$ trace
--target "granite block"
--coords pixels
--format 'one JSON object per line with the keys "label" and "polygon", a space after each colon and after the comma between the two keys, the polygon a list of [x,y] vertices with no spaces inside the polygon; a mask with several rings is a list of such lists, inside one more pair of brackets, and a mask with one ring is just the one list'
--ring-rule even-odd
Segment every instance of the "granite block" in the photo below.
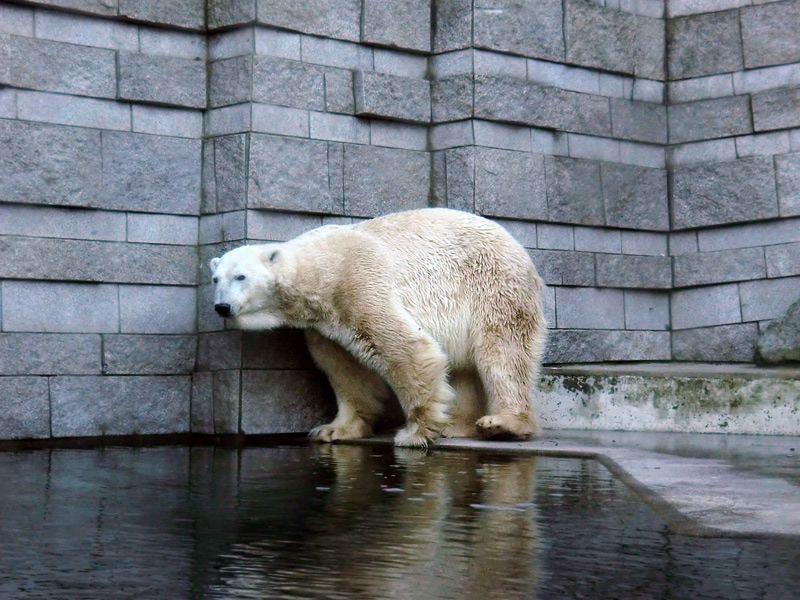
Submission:
{"label": "granite block", "polygon": [[360,41],[360,22],[362,9],[360,0],[308,0],[300,4],[292,0],[273,0],[269,2],[258,2],[256,16],[259,23],[320,36],[352,41]]}
{"label": "granite block", "polygon": [[471,118],[473,111],[473,76],[469,74],[463,74],[443,79],[433,80],[431,84],[431,118],[434,123],[439,123]]}
{"label": "granite block", "polygon": [[676,80],[741,70],[743,66],[741,38],[739,28],[739,16],[736,10],[725,11],[682,17],[669,20],[667,24],[668,72],[671,80]]}
{"label": "granite block", "polygon": [[767,274],[764,252],[763,248],[755,247],[713,252],[705,252],[679,255],[673,258],[674,278],[674,287],[685,287],[765,278]]}
{"label": "granite block", "polygon": [[202,333],[198,337],[198,344],[196,369],[200,371],[232,370],[241,368],[242,362],[242,332],[234,330]]}
{"label": "granite block", "polygon": [[207,4],[207,19],[209,28],[214,29],[242,23],[250,23],[255,20],[256,8],[256,0],[210,0]]}
{"label": "granite block", "polygon": [[50,437],[50,405],[48,385],[48,379],[43,377],[0,377],[0,411],[4,415],[0,421],[0,439],[33,439]]}
{"label": "granite block", "polygon": [[[635,36],[633,56],[634,64],[634,73],[637,77],[660,80],[666,80],[666,38],[665,23],[660,14],[656,16],[638,14],[635,18]],[[634,99],[662,102],[663,97],[663,85],[659,82],[649,82],[639,81],[634,87]],[[651,84],[653,92],[648,91],[640,96],[636,95],[645,91],[643,83]],[[642,4],[637,0],[637,4]]]}
{"label": "granite block", "polygon": [[475,171],[474,192],[475,212],[488,216],[533,219],[547,219],[547,202],[545,184],[545,163],[542,155],[525,152],[518,152],[499,149],[478,147],[475,151]]}
{"label": "granite block", "polygon": [[157,215],[138,213],[127,214],[127,237],[129,242],[151,243],[177,245],[196,245],[198,241],[198,218],[192,217],[165,215]]}
{"label": "granite block", "polygon": [[[574,230],[574,249],[580,251],[611,253],[619,254],[622,250],[621,243],[621,233],[619,230],[603,229],[592,227],[568,227]],[[562,226],[550,226],[553,227],[564,227]]]}
{"label": "granite block", "polygon": [[50,379],[52,437],[70,437],[122,435],[172,434],[189,432],[191,380],[189,376],[66,376]]}
{"label": "granite block", "polygon": [[765,247],[766,266],[767,274],[770,278],[800,275],[800,242]]}
{"label": "granite block", "polygon": [[800,25],[800,2],[793,0],[786,2],[775,2],[758,6],[744,7],[741,11],[741,20],[744,66],[749,69],[771,65],[800,62],[800,46],[797,42],[796,35]]}
{"label": "granite block", "polygon": [[786,313],[772,321],[760,334],[756,347],[756,363],[777,364],[796,363],[800,362],[800,320],[800,299],[792,304]]}
{"label": "granite block", "polygon": [[601,167],[603,198],[606,224],[615,227],[661,231],[669,230],[667,170],[605,163]]}
{"label": "granite block", "polygon": [[[310,41],[308,38],[296,33],[263,27],[255,27],[254,31],[255,54],[285,58],[295,60],[301,60],[301,39],[306,46]],[[252,47],[248,47],[248,51]]]}
{"label": "granite block", "polygon": [[248,210],[247,215],[247,232],[246,236],[248,240],[282,241],[286,241],[310,230],[319,227],[323,224],[321,216],[256,210]]}
{"label": "granite block", "polygon": [[194,369],[197,343],[195,335],[103,335],[103,373],[109,375],[174,375],[191,374]]}
{"label": "granite block", "polygon": [[682,361],[717,362],[752,362],[756,343],[758,336],[758,325],[754,323],[736,324],[675,331],[672,336],[673,360]]}
{"label": "granite block", "polygon": [[131,106],[113,101],[33,91],[19,90],[17,94],[17,118],[24,120],[35,121],[94,128],[127,131],[131,130]]}
{"label": "granite block", "polygon": [[355,114],[355,102],[353,86],[353,72],[348,69],[343,69],[327,68],[324,73],[325,93],[325,109],[330,113]]}
{"label": "granite block", "polygon": [[742,313],[740,307],[739,284],[724,284],[674,291],[671,296],[671,321],[673,330],[697,328],[742,322]]}
{"label": "granite block", "polygon": [[213,371],[212,379],[214,434],[236,434],[240,432],[241,406],[241,372],[237,370]]}
{"label": "granite block", "polygon": [[622,139],[661,144],[667,143],[667,109],[663,106],[647,102],[638,102],[612,98],[610,102],[611,109],[612,131],[613,135]]}
{"label": "granite block", "polygon": [[541,249],[528,251],[542,278],[547,285],[591,286],[595,286],[595,262],[594,253]]}
{"label": "granite block", "polygon": [[119,307],[117,286],[107,284],[57,283],[34,281],[2,281],[3,316],[3,329],[8,332],[45,333],[113,333],[119,330]]}
{"label": "granite block", "polygon": [[706,100],[670,106],[668,110],[669,118],[669,143],[681,143],[751,133],[753,129],[750,111],[750,102],[747,96]]}
{"label": "granite block", "polygon": [[146,212],[199,215],[201,189],[202,144],[200,140],[187,139],[122,132],[102,132],[103,171],[103,181],[102,201],[97,204],[103,208]]}
{"label": "granite block", "polygon": [[777,132],[740,136],[736,140],[736,145],[737,157],[758,156],[769,156],[791,152],[791,145],[790,136],[788,131],[779,131]]}
{"label": "granite block", "polygon": [[310,137],[330,141],[366,144],[370,143],[370,124],[368,120],[347,115],[311,112],[309,117]]}
{"label": "granite block", "polygon": [[196,287],[166,286],[124,285],[119,288],[119,305],[120,333],[180,334],[196,332],[197,306],[197,292]]}
{"label": "granite block", "polygon": [[800,241],[800,219],[784,219],[784,220],[742,225],[735,227],[724,227],[702,230],[697,233],[700,251],[707,252],[719,250],[757,246],[766,246]]}
{"label": "granite block", "polygon": [[778,217],[778,208],[772,159],[767,157],[753,157],[734,161],[673,169],[672,177],[672,224],[677,229],[708,226]]}
{"label": "granite block", "polygon": [[664,233],[654,233],[642,231],[626,231],[622,230],[622,253],[635,255],[664,256],[668,256],[668,234]]}
{"label": "granite block", "polygon": [[372,217],[397,211],[428,206],[431,176],[430,171],[430,159],[427,153],[407,150],[345,144],[343,162],[344,184],[344,213],[351,216]]}
{"label": "granite block", "polygon": [[446,206],[451,208],[473,212],[475,208],[475,147],[464,147],[448,150],[444,153],[445,157]]}
{"label": "granite block", "polygon": [[122,213],[84,209],[37,206],[31,206],[20,204],[0,204],[0,235],[12,235],[42,237],[122,241],[126,240],[126,215]]}
{"label": "granite block", "polygon": [[550,333],[543,363],[573,363],[623,361],[661,361],[670,359],[670,333],[658,331],[579,330],[555,330]]}
{"label": "granite block", "polygon": [[76,375],[101,374],[101,336],[93,334],[0,333],[0,375],[61,375],[72,374]]}
{"label": "granite block", "polygon": [[131,109],[132,113],[132,130],[139,133],[199,139],[203,137],[203,112],[195,110],[176,108],[171,108],[143,105],[132,105]]}
{"label": "granite block", "polygon": [[664,331],[670,329],[669,294],[665,292],[659,292],[635,290],[624,290],[625,314],[625,329],[632,330],[651,330]]}
{"label": "granite block", "polygon": [[556,310],[557,318],[556,325],[557,329],[624,329],[624,303],[622,290],[614,289],[603,289],[583,287],[559,287],[555,289]]}
{"label": "granite block", "polygon": [[549,223],[537,223],[537,247],[543,249],[571,250],[575,249],[575,227],[566,225],[560,225]]}
{"label": "granite block", "polygon": [[325,107],[324,80],[325,69],[320,66],[269,56],[255,56],[253,66],[252,94],[254,101],[264,103],[303,109],[323,111]]}
{"label": "granite block", "polygon": [[315,426],[329,422],[334,414],[335,403],[324,375],[316,371],[298,370],[258,370],[242,372],[242,432],[246,434],[269,434],[306,432]]}
{"label": "granite block", "polygon": [[565,20],[566,50],[566,58],[568,62],[606,70],[633,74],[635,70],[636,17],[629,13],[604,7],[582,0],[567,0]]}
{"label": "granite block", "polygon": [[598,254],[596,257],[597,285],[604,287],[662,289],[672,289],[671,257],[610,254]]}
{"label": "granite block", "polygon": [[0,182],[0,200],[8,202],[54,204],[72,206],[97,206],[100,202],[102,183],[101,135],[99,131],[10,120],[0,120]]}
{"label": "granite block", "polygon": [[191,401],[190,427],[192,433],[207,434],[214,434],[213,409],[213,374],[209,372],[203,372],[192,374]]}
{"label": "granite block", "polygon": [[379,120],[372,120],[370,123],[370,141],[373,146],[381,146],[411,150],[428,151],[428,128],[422,125],[418,125]]}
{"label": "granite block", "polygon": [[247,205],[247,154],[249,147],[249,135],[243,134],[237,134],[218,137],[214,139],[213,155],[215,168],[212,176],[215,183],[214,189],[216,194],[215,204],[216,210],[221,212],[242,209]]}
{"label": "granite block", "polygon": [[194,108],[206,108],[206,63],[202,60],[170,57],[138,53],[118,52],[118,65],[119,77],[117,99],[138,102],[145,102]]}
{"label": "granite block", "polygon": [[466,48],[472,46],[473,14],[472,0],[440,0],[433,4],[433,21],[436,25],[433,30],[432,52],[441,53]]}
{"label": "granite block", "polygon": [[115,98],[117,86],[115,56],[116,52],[112,50],[9,35],[0,34],[0,83],[14,87],[110,99]]}
{"label": "granite block", "polygon": [[173,0],[168,3],[158,0],[117,0],[119,14],[137,21],[143,21],[163,25],[168,25],[197,30],[202,30],[205,26],[205,0]]}
{"label": "granite block", "polygon": [[600,175],[600,166],[597,162],[548,156],[544,159],[547,191],[547,220],[588,225],[604,225],[603,204]]}
{"label": "granite block", "polygon": [[382,45],[424,52],[429,52],[431,48],[431,6],[428,0],[363,0],[363,6],[361,18],[361,41],[365,43]]}
{"label": "granite block", "polygon": [[212,62],[209,66],[209,107],[217,107],[236,104],[252,100],[253,76],[253,56],[241,56]]}
{"label": "granite block", "polygon": [[561,0],[544,0],[533,2],[520,2],[512,0],[481,0],[474,8],[473,45],[478,48],[483,48],[554,61],[563,61],[565,57],[565,48],[563,36],[563,10]]}
{"label": "granite block", "polygon": [[[44,10],[38,10],[35,15],[35,37],[48,40],[88,46],[130,51],[139,51],[139,34],[138,27],[125,23],[115,22],[108,20],[86,17],[68,13]],[[30,37],[34,37],[32,31]]]}
{"label": "granite block", "polygon": [[800,126],[800,87],[784,88],[752,94],[753,126],[755,131],[762,131],[787,128]]}
{"label": "granite block", "polygon": [[800,277],[785,277],[777,279],[767,279],[744,282],[739,284],[741,300],[742,321],[761,321],[780,318],[800,296]]}
{"label": "granite block", "polygon": [[354,73],[355,114],[359,116],[373,116],[389,118],[395,120],[420,123],[428,123],[431,117],[431,97],[429,81],[422,79],[415,79],[359,70]]}
{"label": "granite block", "polygon": [[775,164],[778,190],[779,212],[782,217],[800,215],[800,153],[794,153],[775,157]]}
{"label": "granite block", "polygon": [[323,141],[298,139],[256,134],[251,134],[249,164],[249,175],[247,181],[248,206],[254,208],[266,208],[340,214],[342,209],[340,191],[331,188],[328,164],[328,143]]}

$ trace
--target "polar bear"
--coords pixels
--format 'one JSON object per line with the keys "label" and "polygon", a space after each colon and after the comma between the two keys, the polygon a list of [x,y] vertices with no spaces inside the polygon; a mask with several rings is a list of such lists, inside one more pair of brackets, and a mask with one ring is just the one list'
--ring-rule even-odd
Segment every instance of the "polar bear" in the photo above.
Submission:
{"label": "polar bear", "polygon": [[283,243],[239,247],[209,262],[215,288],[215,311],[241,329],[304,328],[312,359],[329,378],[339,409],[334,420],[309,432],[312,439],[326,442],[368,437],[384,400],[394,393],[406,416],[406,425],[394,437],[396,446],[423,446],[440,436],[511,436],[528,439],[538,431],[530,395],[538,375],[547,329],[542,306],[543,284],[527,252],[498,224],[473,214],[442,208],[427,208],[391,214],[351,225],[325,225]]}

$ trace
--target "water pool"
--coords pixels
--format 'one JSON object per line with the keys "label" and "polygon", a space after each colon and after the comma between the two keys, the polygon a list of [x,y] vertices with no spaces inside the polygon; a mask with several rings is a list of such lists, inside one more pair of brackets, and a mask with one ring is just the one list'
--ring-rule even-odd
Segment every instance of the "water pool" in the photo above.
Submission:
{"label": "water pool", "polygon": [[599,463],[589,460],[460,452],[399,450],[387,447],[289,445],[238,449],[206,447],[160,447],[0,452],[0,599],[228,599],[249,598],[390,599],[643,598],[744,598],[800,598],[800,544],[790,539],[704,539],[673,535],[655,514]]}

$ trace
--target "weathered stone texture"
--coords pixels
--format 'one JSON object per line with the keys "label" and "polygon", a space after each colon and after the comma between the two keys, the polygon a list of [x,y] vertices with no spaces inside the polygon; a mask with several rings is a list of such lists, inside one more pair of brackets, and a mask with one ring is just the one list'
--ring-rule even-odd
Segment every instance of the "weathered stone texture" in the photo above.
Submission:
{"label": "weathered stone texture", "polygon": [[555,291],[557,319],[556,324],[559,329],[624,329],[624,303],[622,290],[616,289],[601,289],[586,287],[556,287]]}
{"label": "weathered stone texture", "polygon": [[762,131],[787,128],[800,126],[800,87],[777,89],[763,92],[752,95],[753,121],[755,131]]}
{"label": "weathered stone texture", "polygon": [[398,211],[429,206],[428,198],[430,187],[430,159],[427,153],[405,150],[345,144],[344,149],[344,211],[348,216],[371,217]]}
{"label": "weathered stone texture", "polygon": [[674,169],[672,176],[673,211],[672,218],[673,226],[678,229],[716,225],[777,217],[778,213],[777,199],[775,189],[773,162],[771,157],[753,157],[729,162]]}
{"label": "weathered stone texture", "polygon": [[251,371],[243,371],[242,382],[242,432],[246,434],[257,434],[299,432],[306,432],[315,426],[329,422],[333,415],[335,403],[324,375],[318,372],[299,370],[273,370]]}
{"label": "weathered stone texture", "polygon": [[187,376],[67,376],[50,379],[52,437],[182,433],[189,431],[189,411],[191,379]]}
{"label": "weathered stone texture", "polygon": [[606,224],[613,227],[665,231],[669,228],[667,170],[608,163],[603,163],[601,167],[602,185]]}
{"label": "weathered stone texture", "polygon": [[355,114],[355,104],[353,84],[353,72],[348,69],[326,69],[324,76],[325,88],[325,107],[328,112],[347,114]]}
{"label": "weathered stone texture", "polygon": [[470,118],[473,113],[473,74],[466,74],[442,79],[436,79],[431,82],[431,115],[433,122],[439,123],[449,121],[453,121]]}
{"label": "weathered stone texture", "polygon": [[433,4],[435,26],[433,30],[433,52],[438,53],[465,48],[471,46],[472,42],[473,14],[472,0],[439,0]]}
{"label": "weathered stone texture", "polygon": [[31,375],[100,374],[101,370],[100,354],[101,336],[93,334],[39,334],[17,333],[0,333],[0,375]]}
{"label": "weathered stone texture", "polygon": [[753,131],[750,113],[750,99],[746,96],[736,96],[738,97],[715,99],[675,105],[669,107],[669,133],[670,143],[680,143],[746,134]]}
{"label": "weathered stone texture", "polygon": [[567,0],[565,24],[566,38],[566,58],[568,62],[602,69],[632,73],[635,69],[635,16],[629,13],[600,6],[581,0]]}
{"label": "weathered stone texture", "polygon": [[247,160],[248,136],[244,134],[218,137],[213,140],[214,171],[211,176],[215,182],[214,191],[215,200],[214,207],[216,211],[223,212],[233,210],[243,209],[247,203]]}
{"label": "weathered stone texture", "polygon": [[116,77],[115,54],[113,50],[0,34],[0,83],[16,87],[103,98],[116,98]]}
{"label": "weathered stone texture", "polygon": [[206,2],[202,0],[172,0],[168,3],[161,0],[118,0],[119,6],[119,14],[136,20],[156,23],[160,25],[169,25],[198,30],[202,30],[205,25],[205,9]]}
{"label": "weathered stone texture", "polygon": [[209,0],[207,3],[207,13],[208,27],[212,29],[243,23],[249,23],[255,20],[256,8],[256,0]]}
{"label": "weathered stone texture", "polygon": [[672,330],[686,329],[736,323],[742,322],[738,284],[725,284],[719,285],[679,290],[672,293],[671,302]]}
{"label": "weathered stone texture", "polygon": [[589,225],[604,225],[603,204],[600,177],[600,166],[597,162],[558,157],[546,156],[545,163],[547,194],[548,220]]}
{"label": "weathered stone texture", "polygon": [[255,56],[253,70],[253,101],[312,110],[324,110],[324,68],[319,66],[307,64],[302,62],[267,56]]}
{"label": "weathered stone texture", "polygon": [[342,209],[341,198],[341,188],[336,189],[331,186],[328,163],[328,142],[296,139],[256,134],[251,134],[248,186],[248,203],[250,207],[295,210],[306,212],[340,213]]}
{"label": "weathered stone texture", "polygon": [[670,360],[670,332],[605,330],[554,330],[550,334],[544,359],[544,363],[571,363],[617,361]]}
{"label": "weathered stone texture", "polygon": [[241,381],[242,377],[240,370],[221,370],[213,372],[212,386],[213,402],[213,411],[214,433],[219,434],[236,434],[240,432]]}
{"label": "weathered stone texture", "polygon": [[684,361],[719,362],[752,362],[754,353],[754,349],[758,335],[758,327],[756,323],[736,324],[674,331],[672,343],[673,360]]}
{"label": "weathered stone texture", "polygon": [[244,332],[242,342],[242,366],[246,369],[313,369],[314,365],[307,348],[303,331],[290,329],[275,330],[259,332]]}
{"label": "weathered stone texture", "polygon": [[360,41],[361,0],[309,0],[299,3],[294,0],[271,0],[271,2],[257,2],[257,19],[259,23],[270,25],[310,34],[352,41]]}
{"label": "weathered stone texture", "polygon": [[102,184],[101,135],[99,131],[0,119],[0,184],[0,199],[7,202],[56,204],[70,206],[98,206]]}
{"label": "weathered stone texture", "polygon": [[800,215],[800,153],[795,153],[775,157],[775,162],[780,213],[783,217]]}
{"label": "weathered stone texture", "polygon": [[92,205],[104,208],[150,212],[199,215],[201,159],[202,148],[200,140],[185,139],[120,132],[103,132],[103,197],[101,202]]}
{"label": "weathered stone texture", "polygon": [[4,416],[0,421],[0,439],[19,439],[46,438],[50,436],[50,406],[48,394],[48,379],[43,377],[0,377],[0,412]]}
{"label": "weathered stone texture", "polygon": [[475,117],[544,127],[567,131],[600,135],[611,135],[611,122],[608,98],[564,90],[507,77],[480,76],[475,78],[474,103]]}
{"label": "weathered stone texture", "polygon": [[509,52],[525,56],[557,61],[563,60],[565,51],[562,26],[563,12],[561,0],[523,0],[522,2],[510,0],[480,0],[474,6],[474,43],[475,47]]}
{"label": "weathered stone texture", "polygon": [[112,375],[165,375],[190,374],[194,368],[196,348],[196,337],[191,335],[106,335],[103,339],[103,372]]}
{"label": "weathered stone texture", "polygon": [[587,252],[581,252],[537,249],[528,251],[541,277],[547,285],[595,286],[595,261],[594,254]]}
{"label": "weathered stone texture", "polygon": [[427,52],[431,50],[431,9],[429,0],[363,0],[363,8],[361,24],[361,41],[364,42]]}
{"label": "weathered stone texture", "polygon": [[209,67],[209,107],[216,107],[241,103],[252,99],[253,69],[253,59],[249,56],[243,56],[212,62]]}
{"label": "weathered stone texture", "polygon": [[622,139],[662,144],[667,143],[667,109],[663,106],[648,102],[638,102],[613,98],[609,101],[611,106],[612,129],[613,135]]}
{"label": "weathered stone texture", "polygon": [[597,254],[596,258],[597,280],[597,285],[605,287],[658,289],[670,289],[672,285],[671,260],[669,257],[627,255],[617,254]]}
{"label": "weathered stone texture", "polygon": [[741,70],[743,66],[742,55],[742,46],[739,25],[738,11],[723,11],[678,18],[668,21],[667,42],[669,50],[668,57],[668,71],[670,79],[681,79]]}
{"label": "weathered stone texture", "polygon": [[800,242],[768,246],[765,250],[767,271],[768,277],[787,277],[796,275],[800,275]]}
{"label": "weathered stone texture", "polygon": [[732,250],[684,254],[673,257],[674,281],[675,287],[684,287],[763,278],[767,277],[767,272],[763,248],[744,248]]}
{"label": "weathered stone texture", "polygon": [[800,46],[797,42],[797,32],[800,27],[800,2],[795,1],[779,2],[750,7],[744,7],[741,11],[741,19],[744,59],[744,67],[753,68],[800,61]]}
{"label": "weathered stone texture", "polygon": [[800,300],[793,303],[784,315],[772,321],[759,337],[757,343],[757,353],[756,357],[759,362],[770,364],[795,363],[800,362]]}
{"label": "weathered stone texture", "polygon": [[371,116],[386,117],[395,120],[422,123],[429,123],[431,116],[431,104],[430,83],[423,79],[415,79],[359,70],[354,73],[355,114],[361,116]]}
{"label": "weathered stone texture", "polygon": [[199,60],[125,52],[118,52],[119,81],[117,99],[196,108],[204,108],[206,104],[206,66],[204,61]]}
{"label": "weathered stone texture", "polygon": [[545,219],[547,214],[547,204],[544,167],[544,159],[542,155],[489,148],[475,148],[475,170],[474,193],[475,209],[480,215],[534,219]]}

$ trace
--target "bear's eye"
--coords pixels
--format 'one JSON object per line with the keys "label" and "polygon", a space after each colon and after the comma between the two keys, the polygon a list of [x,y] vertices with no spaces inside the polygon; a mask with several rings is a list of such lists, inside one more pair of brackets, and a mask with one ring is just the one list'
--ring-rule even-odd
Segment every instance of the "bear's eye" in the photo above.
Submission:
{"label": "bear's eye", "polygon": [[242,281],[246,279],[246,276],[244,275],[238,275],[234,278],[238,281]]}
{"label": "bear's eye", "polygon": [[218,277],[213,277],[212,280],[213,283],[216,284],[217,284],[219,280]]}

